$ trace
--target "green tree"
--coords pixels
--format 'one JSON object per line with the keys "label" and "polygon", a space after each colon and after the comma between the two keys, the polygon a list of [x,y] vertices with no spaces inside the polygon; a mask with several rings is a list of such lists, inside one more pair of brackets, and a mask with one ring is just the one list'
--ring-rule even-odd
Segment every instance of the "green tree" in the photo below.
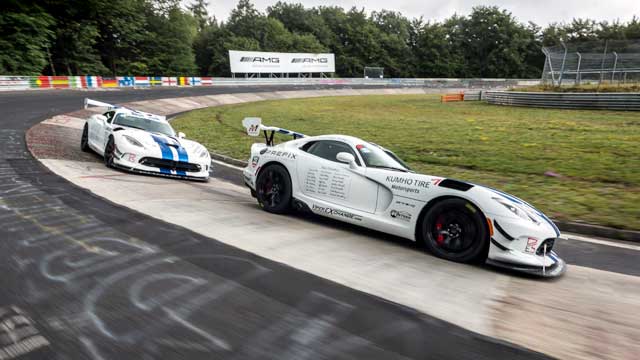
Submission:
{"label": "green tree", "polygon": [[202,32],[209,25],[212,20],[209,16],[207,8],[209,4],[206,0],[196,0],[188,6],[188,8],[192,15],[196,19],[198,26],[198,32]]}
{"label": "green tree", "polygon": [[50,30],[55,23],[54,19],[39,6],[11,0],[1,6],[0,19],[0,33],[4,35],[0,36],[0,74],[9,75],[38,75],[44,70],[48,63],[48,52],[54,33]]}
{"label": "green tree", "polygon": [[484,77],[522,77],[528,72],[525,63],[525,56],[528,46],[531,41],[530,30],[520,23],[508,12],[495,7],[478,6],[473,8],[471,15],[462,22],[462,33],[465,39],[462,43],[462,51],[464,52],[468,75]]}
{"label": "green tree", "polygon": [[145,60],[147,67],[146,73],[150,75],[186,75],[195,74],[197,70],[192,44],[196,36],[197,28],[196,20],[189,14],[184,11],[176,4],[173,8],[169,8],[167,4],[163,2],[162,6],[158,6],[146,13],[148,24],[147,28],[149,35],[144,41],[142,48],[145,54]]}

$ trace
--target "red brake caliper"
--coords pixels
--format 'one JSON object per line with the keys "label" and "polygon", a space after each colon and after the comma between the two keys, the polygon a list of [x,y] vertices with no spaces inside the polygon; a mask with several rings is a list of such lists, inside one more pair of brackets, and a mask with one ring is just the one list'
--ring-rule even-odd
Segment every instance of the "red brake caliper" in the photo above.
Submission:
{"label": "red brake caliper", "polygon": [[436,224],[436,229],[438,232],[437,238],[436,240],[438,244],[438,245],[442,245],[444,241],[444,237],[442,233],[441,234],[442,227],[442,223],[438,221]]}

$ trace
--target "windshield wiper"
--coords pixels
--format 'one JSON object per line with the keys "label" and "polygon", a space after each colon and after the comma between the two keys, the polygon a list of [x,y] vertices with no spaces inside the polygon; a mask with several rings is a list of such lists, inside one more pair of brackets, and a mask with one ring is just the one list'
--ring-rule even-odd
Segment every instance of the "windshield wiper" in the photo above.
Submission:
{"label": "windshield wiper", "polygon": [[374,168],[378,168],[392,170],[404,172],[409,172],[408,170],[400,168],[392,167],[388,166],[376,165],[368,165],[368,167]]}

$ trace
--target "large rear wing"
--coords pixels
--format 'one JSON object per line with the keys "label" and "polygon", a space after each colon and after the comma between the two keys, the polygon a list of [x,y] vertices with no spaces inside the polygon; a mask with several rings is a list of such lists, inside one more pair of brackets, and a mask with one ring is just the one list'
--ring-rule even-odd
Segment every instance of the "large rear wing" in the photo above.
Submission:
{"label": "large rear wing", "polygon": [[118,105],[115,105],[87,98],[84,98],[84,109],[86,109],[90,106],[105,107],[109,110],[120,109],[126,109],[139,116],[155,120],[166,121],[166,117],[165,116],[148,113],[144,112]]}
{"label": "large rear wing", "polygon": [[248,136],[252,136],[256,137],[259,136],[261,131],[264,135],[267,146],[274,146],[274,137],[275,133],[278,133],[291,136],[295,139],[306,137],[306,135],[296,132],[278,127],[266,126],[261,123],[261,118],[255,117],[248,117],[243,119],[242,124],[246,128]]}

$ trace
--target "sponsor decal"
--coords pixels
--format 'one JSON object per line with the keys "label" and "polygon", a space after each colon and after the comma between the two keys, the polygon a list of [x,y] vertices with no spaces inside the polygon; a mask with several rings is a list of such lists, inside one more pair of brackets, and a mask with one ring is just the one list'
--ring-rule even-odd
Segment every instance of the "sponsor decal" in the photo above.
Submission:
{"label": "sponsor decal", "polygon": [[362,217],[358,215],[342,210],[326,207],[319,206],[314,204],[312,210],[315,212],[320,212],[329,215],[337,216],[349,219],[358,221],[362,221]]}
{"label": "sponsor decal", "polygon": [[328,59],[326,58],[293,58],[291,62],[292,63],[324,63],[324,64],[328,63]]}
{"label": "sponsor decal", "polygon": [[390,215],[392,218],[408,222],[411,221],[412,217],[412,216],[409,212],[396,210],[391,210]]}
{"label": "sponsor decal", "polygon": [[255,157],[254,155],[251,161],[251,164],[254,169],[257,165],[259,161],[259,156],[256,155]]}
{"label": "sponsor decal", "polygon": [[247,129],[247,132],[250,134],[255,134],[259,132],[260,124],[252,124],[254,125],[250,125]]}
{"label": "sponsor decal", "polygon": [[417,205],[403,201],[396,201],[395,203],[398,205],[404,206],[412,208],[416,208],[414,207]]}
{"label": "sponsor decal", "polygon": [[249,62],[274,63],[279,63],[280,59],[277,57],[261,57],[243,56],[245,57],[241,57],[241,62]]}
{"label": "sponsor decal", "polygon": [[136,155],[134,154],[129,154],[128,159],[129,162],[135,162],[136,160]]}
{"label": "sponsor decal", "polygon": [[296,154],[292,153],[293,152],[282,151],[267,149],[268,150],[264,152],[264,155],[270,155],[276,157],[292,160],[296,160]]}
{"label": "sponsor decal", "polygon": [[527,240],[527,244],[525,250],[525,252],[530,253],[534,253],[537,247],[537,245],[539,240],[535,238],[528,238]]}
{"label": "sponsor decal", "polygon": [[420,192],[419,189],[412,188],[398,185],[396,185],[395,184],[391,186],[392,190],[402,191],[408,193],[418,193]]}
{"label": "sponsor decal", "polygon": [[434,186],[438,186],[438,184],[444,179],[440,178],[435,178],[437,179],[432,179],[432,181]]}
{"label": "sponsor decal", "polygon": [[392,190],[400,191],[408,193],[419,193],[421,188],[428,189],[431,184],[431,180],[424,180],[414,179],[400,176],[396,176],[388,175],[385,180],[393,185],[391,185]]}

